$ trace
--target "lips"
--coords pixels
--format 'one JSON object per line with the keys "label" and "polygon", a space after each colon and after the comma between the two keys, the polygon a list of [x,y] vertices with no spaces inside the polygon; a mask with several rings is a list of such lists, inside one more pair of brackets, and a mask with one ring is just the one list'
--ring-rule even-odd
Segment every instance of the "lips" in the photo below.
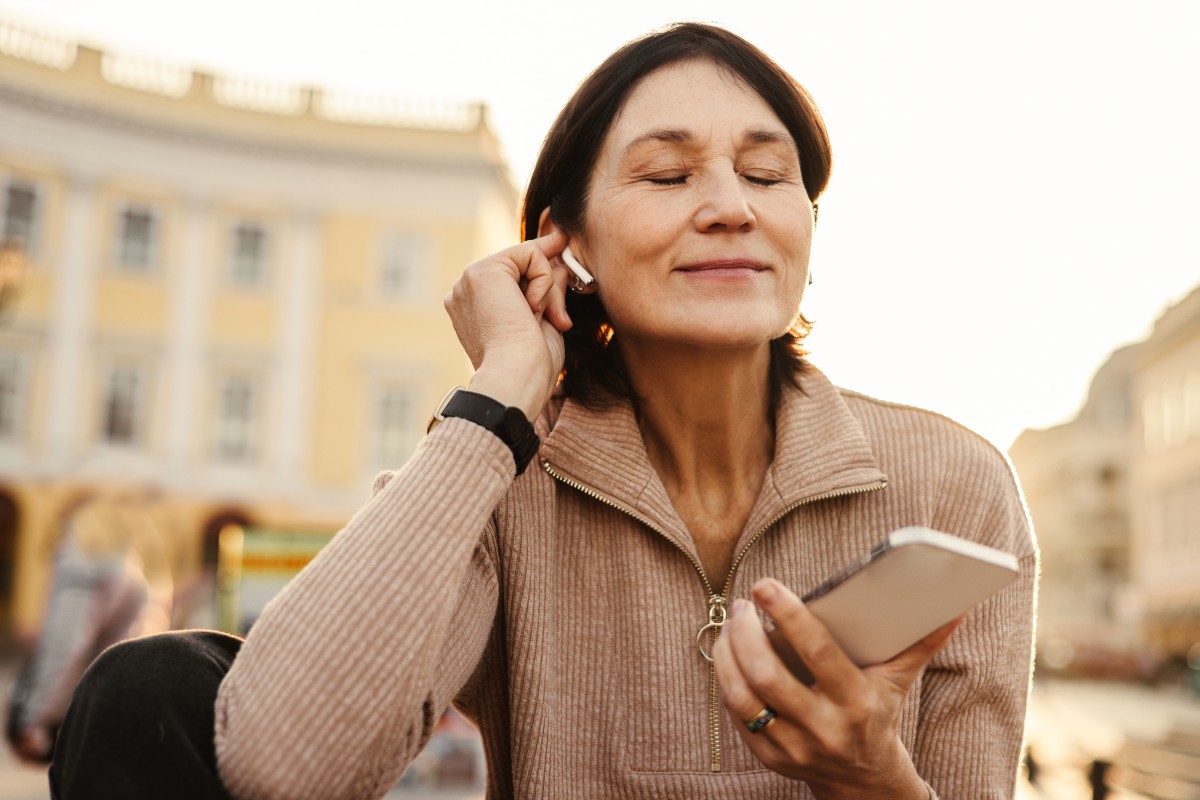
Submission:
{"label": "lips", "polygon": [[680,271],[692,273],[717,272],[725,272],[732,273],[742,271],[752,271],[757,272],[769,270],[768,265],[751,259],[715,259],[686,265],[676,268]]}

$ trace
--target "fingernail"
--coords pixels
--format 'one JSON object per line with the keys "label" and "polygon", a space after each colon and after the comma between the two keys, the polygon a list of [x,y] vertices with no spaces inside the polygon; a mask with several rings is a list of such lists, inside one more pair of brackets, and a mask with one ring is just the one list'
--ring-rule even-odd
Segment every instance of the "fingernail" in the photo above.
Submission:
{"label": "fingernail", "polygon": [[777,595],[777,592],[773,581],[765,580],[758,583],[754,586],[754,592],[757,599],[761,602],[770,603],[774,601]]}
{"label": "fingernail", "polygon": [[732,618],[737,616],[744,612],[748,605],[747,601],[741,598],[734,599],[732,606],[730,616]]}

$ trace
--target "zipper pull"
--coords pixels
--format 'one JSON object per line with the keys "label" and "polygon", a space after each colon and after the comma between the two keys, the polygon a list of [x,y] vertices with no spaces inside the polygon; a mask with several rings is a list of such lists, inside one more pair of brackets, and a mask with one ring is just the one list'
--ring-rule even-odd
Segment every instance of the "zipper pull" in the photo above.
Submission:
{"label": "zipper pull", "polygon": [[713,659],[710,650],[721,628],[727,619],[726,599],[722,595],[714,594],[708,598],[709,607],[708,612],[709,622],[701,628],[696,637],[697,646],[701,656],[707,661],[711,663]]}

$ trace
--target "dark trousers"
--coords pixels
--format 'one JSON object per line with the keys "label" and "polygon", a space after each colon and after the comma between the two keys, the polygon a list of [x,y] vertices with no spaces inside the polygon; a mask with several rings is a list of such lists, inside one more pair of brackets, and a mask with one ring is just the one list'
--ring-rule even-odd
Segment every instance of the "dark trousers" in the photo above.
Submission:
{"label": "dark trousers", "polygon": [[236,637],[212,631],[185,631],[138,638],[113,646],[97,657],[79,682],[57,739],[49,774],[51,794],[55,800],[137,800],[145,798],[180,800],[233,800],[218,777],[215,752],[215,701],[219,684],[232,665],[242,641]]}

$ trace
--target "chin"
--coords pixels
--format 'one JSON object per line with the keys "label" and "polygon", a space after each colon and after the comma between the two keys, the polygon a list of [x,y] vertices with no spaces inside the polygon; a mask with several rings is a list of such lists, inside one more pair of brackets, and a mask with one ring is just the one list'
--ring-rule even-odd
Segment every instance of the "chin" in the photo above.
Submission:
{"label": "chin", "polygon": [[718,305],[708,304],[702,308],[693,307],[686,309],[676,305],[675,313],[652,318],[648,315],[642,315],[623,324],[621,320],[613,319],[617,337],[673,344],[677,346],[727,350],[745,349],[752,350],[785,334],[795,317],[773,308],[764,309],[763,304],[734,304],[726,302]]}
{"label": "chin", "polygon": [[751,349],[766,345],[785,331],[759,325],[749,326],[743,324],[727,325],[712,324],[706,323],[702,329],[697,328],[680,337],[680,343],[697,347],[726,350]]}

